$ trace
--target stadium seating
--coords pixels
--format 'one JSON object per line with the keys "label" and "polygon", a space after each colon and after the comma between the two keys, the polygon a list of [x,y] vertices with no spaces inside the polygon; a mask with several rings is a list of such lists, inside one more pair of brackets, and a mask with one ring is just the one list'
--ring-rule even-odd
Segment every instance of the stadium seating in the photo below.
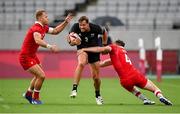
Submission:
{"label": "stadium seating", "polygon": [[19,27],[19,26],[23,25],[22,27],[26,28],[28,26],[34,22],[34,18],[33,15],[35,10],[40,9],[46,9],[48,13],[50,20],[53,20],[55,16],[60,16],[64,15],[64,11],[68,9],[72,9],[75,8],[75,4],[78,3],[82,3],[86,1],[84,0],[42,0],[44,1],[40,0],[0,0],[0,29],[18,29]]}
{"label": "stadium seating", "polygon": [[[105,16],[110,16],[119,18],[125,25],[128,25],[130,29],[155,29],[153,28],[160,29],[171,29],[174,21],[176,18],[176,20],[180,18],[180,0],[97,0],[96,4],[88,5],[86,10],[82,12],[78,12],[78,17],[84,15],[85,15],[89,16],[92,20],[96,18],[96,17]],[[76,4],[79,3],[83,3],[87,0],[31,0],[0,0],[0,25],[1,25],[0,29],[16,29],[20,27],[20,25],[25,25],[21,27],[23,27],[30,24],[34,21],[33,14],[36,9],[42,9],[40,8],[46,9],[49,14],[50,21],[51,20],[55,18],[53,17],[64,15],[65,10],[70,9],[74,9]]]}
{"label": "stadium seating", "polygon": [[153,28],[160,29],[166,29],[164,30],[170,29],[172,28],[173,20],[179,18],[180,14],[180,7],[179,9],[180,4],[180,0],[111,0],[98,0],[97,4],[95,5],[89,6],[86,11],[78,14],[79,16],[84,14],[85,13],[91,18],[93,18],[101,16],[114,16],[118,17],[118,18],[132,29],[137,29],[141,28],[146,29],[155,29]]}

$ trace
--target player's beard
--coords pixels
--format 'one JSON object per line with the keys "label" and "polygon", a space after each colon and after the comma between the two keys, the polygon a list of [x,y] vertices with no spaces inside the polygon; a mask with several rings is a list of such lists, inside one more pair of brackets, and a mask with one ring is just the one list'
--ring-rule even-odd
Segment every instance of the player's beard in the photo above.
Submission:
{"label": "player's beard", "polygon": [[45,21],[45,25],[48,25],[49,23],[49,21]]}
{"label": "player's beard", "polygon": [[89,32],[91,30],[87,29],[81,29],[81,32]]}
{"label": "player's beard", "polygon": [[81,32],[86,32],[86,29],[81,29]]}

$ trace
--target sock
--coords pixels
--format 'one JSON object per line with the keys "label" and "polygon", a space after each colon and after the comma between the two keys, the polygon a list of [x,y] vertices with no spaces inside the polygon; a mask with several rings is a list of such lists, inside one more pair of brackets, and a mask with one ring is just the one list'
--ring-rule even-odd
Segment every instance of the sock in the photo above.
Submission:
{"label": "sock", "polygon": [[97,90],[95,92],[95,96],[97,99],[99,95],[100,97],[100,92],[101,91]]}
{"label": "sock", "polygon": [[32,91],[27,91],[26,94],[26,96],[32,96],[33,91],[32,93]]}
{"label": "sock", "polygon": [[73,89],[71,90],[76,90],[77,91],[78,84],[77,86],[77,84],[73,84]]}
{"label": "sock", "polygon": [[144,95],[139,92],[139,95],[137,95],[138,98],[143,101],[147,99]]}
{"label": "sock", "polygon": [[138,98],[143,101],[147,99],[149,98],[147,98],[137,89],[131,92]]}
{"label": "sock", "polygon": [[39,95],[40,91],[38,90],[34,90],[34,93],[33,98],[39,100]]}
{"label": "sock", "polygon": [[28,90],[26,92],[26,96],[32,96],[33,90],[32,90],[28,88]]}
{"label": "sock", "polygon": [[156,90],[154,93],[156,97],[161,98],[159,97],[163,97],[163,96],[160,90]]}

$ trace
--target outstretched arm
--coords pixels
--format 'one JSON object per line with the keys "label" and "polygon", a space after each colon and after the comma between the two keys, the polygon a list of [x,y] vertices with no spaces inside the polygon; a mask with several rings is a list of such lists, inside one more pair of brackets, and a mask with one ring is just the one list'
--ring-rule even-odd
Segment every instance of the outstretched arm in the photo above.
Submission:
{"label": "outstretched arm", "polygon": [[64,22],[63,22],[56,27],[54,28],[50,28],[49,32],[47,33],[52,34],[54,34],[55,35],[61,32],[67,25],[71,20],[73,17],[71,13],[69,14],[68,15],[65,19]]}
{"label": "outstretched arm", "polygon": [[103,47],[95,47],[83,48],[79,50],[78,51],[77,55],[81,54],[83,52],[88,52],[101,53],[109,53],[111,51],[111,47],[107,46]]}
{"label": "outstretched arm", "polygon": [[100,62],[100,67],[104,67],[112,65],[111,59],[107,59],[105,60]]}
{"label": "outstretched arm", "polygon": [[105,46],[107,45],[108,35],[107,31],[104,27],[102,38],[102,45]]}
{"label": "outstretched arm", "polygon": [[83,48],[82,51],[91,52],[98,52],[96,53],[100,52],[101,54],[101,52],[105,53],[109,53],[111,51],[111,47],[107,46],[103,47],[95,47]]}

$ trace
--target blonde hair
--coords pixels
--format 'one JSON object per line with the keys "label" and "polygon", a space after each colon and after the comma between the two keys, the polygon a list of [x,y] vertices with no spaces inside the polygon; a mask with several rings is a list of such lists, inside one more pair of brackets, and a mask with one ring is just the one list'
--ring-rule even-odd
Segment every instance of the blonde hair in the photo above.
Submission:
{"label": "blonde hair", "polygon": [[39,10],[37,10],[35,14],[36,20],[40,19],[38,18],[42,16],[44,12],[47,12],[43,9]]}

